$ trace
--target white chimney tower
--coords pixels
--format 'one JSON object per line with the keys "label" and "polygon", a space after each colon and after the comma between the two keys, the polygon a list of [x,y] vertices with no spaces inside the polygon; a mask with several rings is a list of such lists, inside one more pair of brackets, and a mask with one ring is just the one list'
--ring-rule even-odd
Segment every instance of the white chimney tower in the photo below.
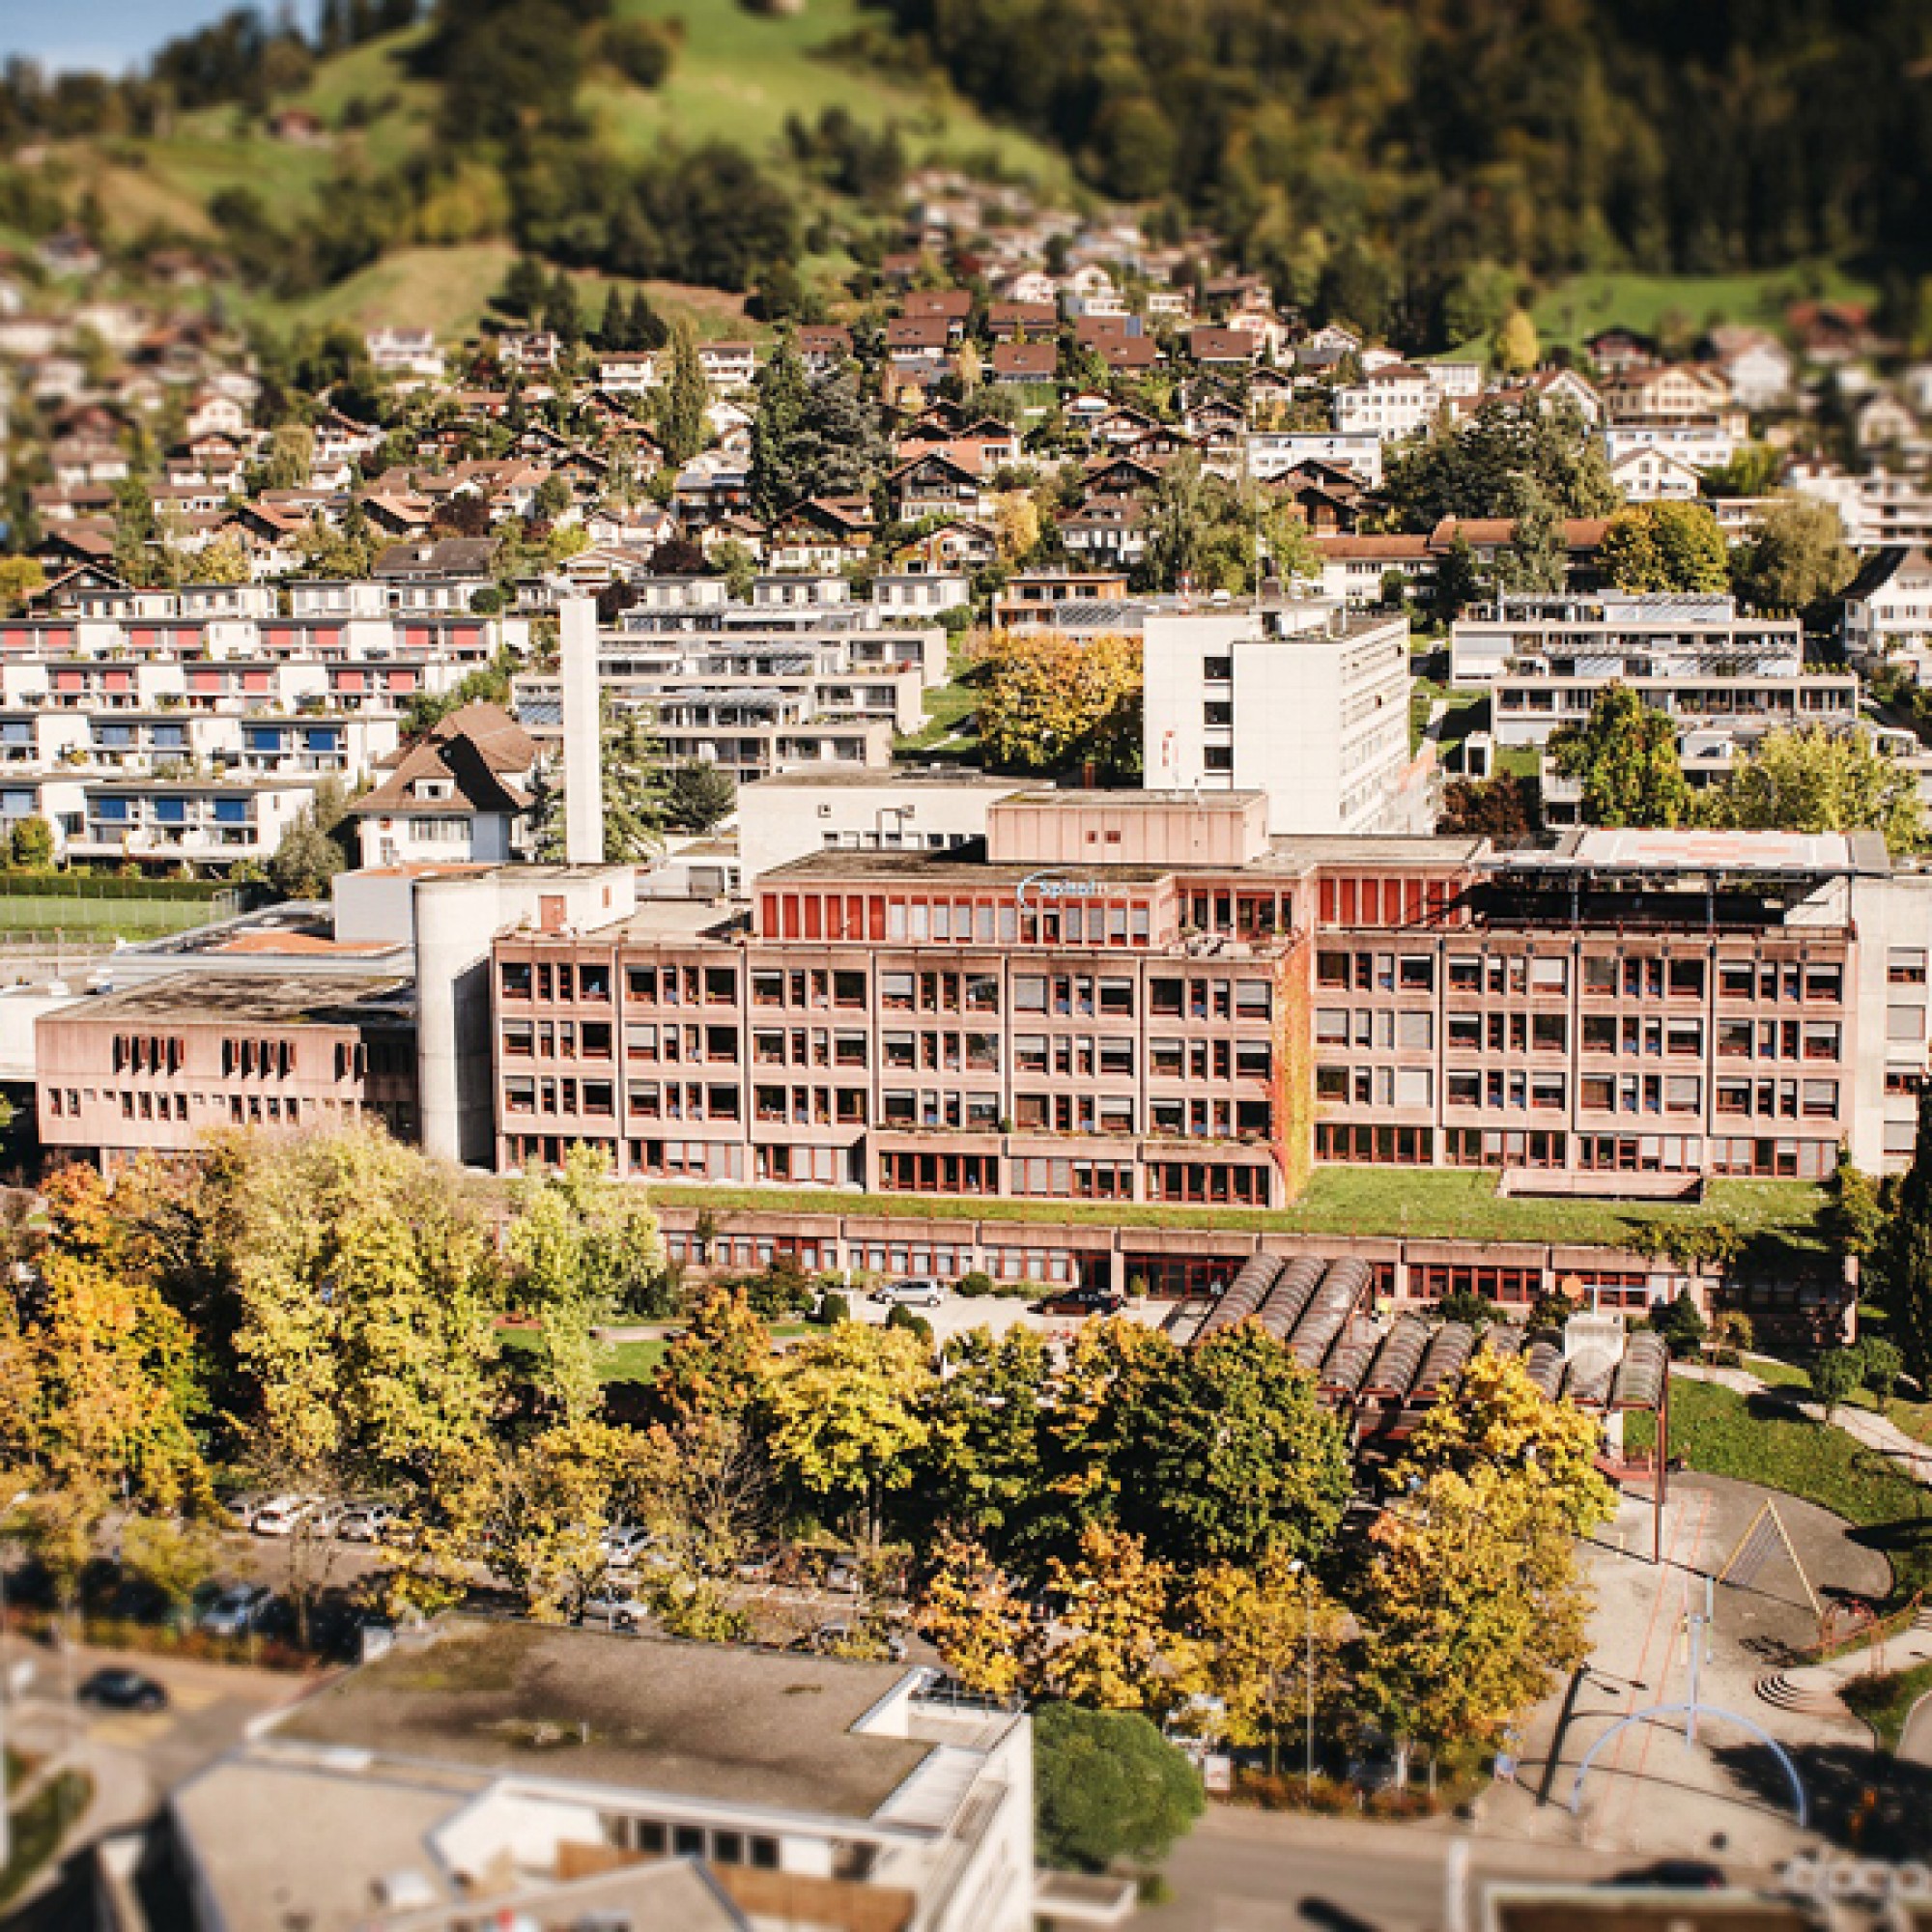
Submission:
{"label": "white chimney tower", "polygon": [[602,740],[596,601],[591,597],[577,596],[562,600],[559,607],[562,698],[561,712],[565,792],[565,857],[571,865],[601,865],[604,859],[601,745]]}

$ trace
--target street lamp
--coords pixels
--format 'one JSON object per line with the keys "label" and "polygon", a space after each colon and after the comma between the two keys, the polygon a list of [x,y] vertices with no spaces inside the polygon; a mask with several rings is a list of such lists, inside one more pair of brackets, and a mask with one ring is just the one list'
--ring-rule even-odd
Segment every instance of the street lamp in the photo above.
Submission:
{"label": "street lamp", "polygon": [[1301,1558],[1290,1559],[1289,1569],[1302,1578],[1304,1594],[1304,1623],[1306,1653],[1305,1675],[1305,1732],[1304,1768],[1305,1789],[1311,1798],[1314,1774],[1314,1691],[1315,1670],[1313,1611],[1314,1579],[1312,1570]]}

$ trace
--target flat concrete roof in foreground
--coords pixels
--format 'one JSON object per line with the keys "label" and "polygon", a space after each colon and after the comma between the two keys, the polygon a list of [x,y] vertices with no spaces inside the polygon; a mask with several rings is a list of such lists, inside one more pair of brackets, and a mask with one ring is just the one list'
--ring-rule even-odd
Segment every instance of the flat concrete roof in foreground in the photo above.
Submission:
{"label": "flat concrete roof in foreground", "polygon": [[89,999],[67,1013],[67,1017],[122,1022],[204,1022],[228,1026],[249,1025],[356,1024],[378,1017],[405,1017],[413,1008],[413,981],[407,978],[314,975],[236,970],[183,973]]}
{"label": "flat concrete roof in foreground", "polygon": [[489,1772],[614,1784],[862,1820],[870,1818],[925,1759],[934,1747],[901,1737],[854,1735],[853,1726],[906,1681],[905,1666],[460,1617],[439,1625],[426,1642],[407,1642],[297,1706],[267,1734],[273,1740],[366,1751],[396,1759],[468,1765]]}

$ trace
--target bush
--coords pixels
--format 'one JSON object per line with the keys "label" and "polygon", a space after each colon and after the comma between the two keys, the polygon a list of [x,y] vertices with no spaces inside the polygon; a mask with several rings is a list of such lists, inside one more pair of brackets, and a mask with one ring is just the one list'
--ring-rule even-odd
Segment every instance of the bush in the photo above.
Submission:
{"label": "bush", "polygon": [[1702,1344],[1706,1333],[1706,1322],[1693,1298],[1687,1291],[1672,1302],[1655,1309],[1650,1318],[1650,1326],[1664,1337],[1671,1356],[1679,1358],[1695,1357]]}
{"label": "bush", "polygon": [[810,1319],[816,1323],[826,1326],[833,1326],[851,1319],[848,1299],[842,1293],[827,1292],[821,1297]]}
{"label": "bush", "polygon": [[768,1322],[794,1319],[810,1311],[818,1297],[817,1292],[795,1264],[781,1261],[759,1274],[745,1277],[731,1285],[743,1292],[751,1310]]}
{"label": "bush", "polygon": [[996,1291],[992,1278],[982,1270],[973,1270],[960,1277],[955,1286],[955,1291],[961,1297],[980,1298],[994,1294]]}
{"label": "bush", "polygon": [[1090,1711],[1064,1704],[1047,1704],[1036,1714],[1034,1731],[1037,1849],[1043,1863],[1101,1872],[1119,1857],[1159,1861],[1205,1808],[1201,1784],[1187,1758],[1138,1713]]}
{"label": "bush", "polygon": [[930,1321],[902,1304],[895,1303],[891,1310],[886,1322],[886,1327],[905,1330],[916,1334],[928,1349],[933,1345],[934,1333]]}

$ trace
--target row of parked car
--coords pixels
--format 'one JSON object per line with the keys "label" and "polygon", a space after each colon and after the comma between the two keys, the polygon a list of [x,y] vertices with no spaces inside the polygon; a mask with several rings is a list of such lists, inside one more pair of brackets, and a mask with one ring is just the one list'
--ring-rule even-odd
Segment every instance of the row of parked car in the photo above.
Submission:
{"label": "row of parked car", "polygon": [[403,1528],[398,1512],[390,1505],[378,1501],[337,1501],[298,1493],[273,1494],[246,1492],[229,1497],[223,1505],[232,1526],[265,1537],[285,1538],[298,1533],[370,1544],[394,1539]]}

